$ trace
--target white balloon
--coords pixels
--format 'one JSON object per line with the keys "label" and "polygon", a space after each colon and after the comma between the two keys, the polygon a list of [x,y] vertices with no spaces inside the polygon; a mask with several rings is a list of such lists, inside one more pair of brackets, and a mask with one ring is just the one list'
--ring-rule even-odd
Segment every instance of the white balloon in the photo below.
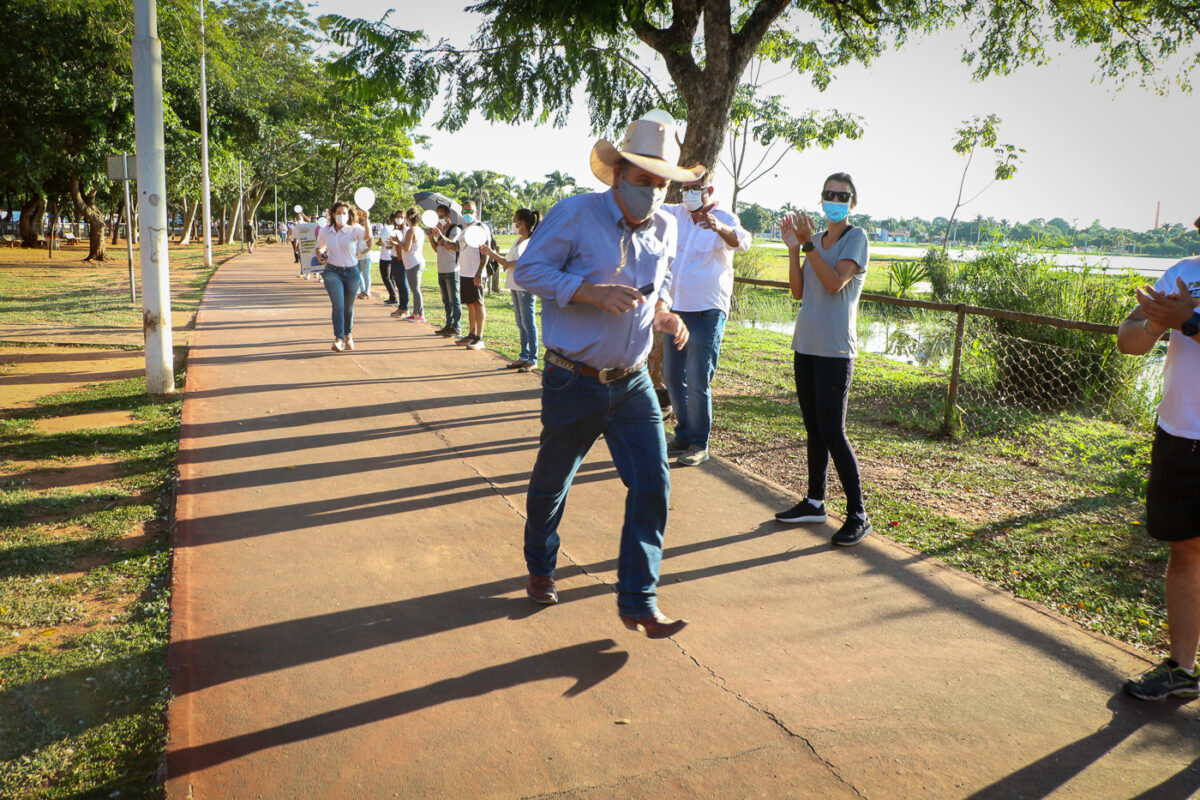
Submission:
{"label": "white balloon", "polygon": [[670,126],[676,125],[676,121],[670,113],[661,109],[653,109],[642,116],[641,119],[655,121]]}
{"label": "white balloon", "polygon": [[355,203],[358,207],[368,211],[375,203],[376,196],[373,190],[367,187],[361,187],[355,191],[354,197]]}
{"label": "white balloon", "polygon": [[466,228],[463,235],[463,240],[468,246],[477,248],[482,245],[487,243],[489,239],[488,231],[482,226],[477,225],[473,225]]}
{"label": "white balloon", "polygon": [[422,223],[427,227],[433,227],[438,224],[439,220],[437,213],[433,210],[425,210],[421,216]]}
{"label": "white balloon", "polygon": [[297,213],[302,213],[302,209],[303,210],[301,205],[298,204],[294,206],[294,211]]}
{"label": "white balloon", "polygon": [[324,227],[328,226],[328,221],[326,217],[322,216],[317,219],[317,223],[320,227]]}

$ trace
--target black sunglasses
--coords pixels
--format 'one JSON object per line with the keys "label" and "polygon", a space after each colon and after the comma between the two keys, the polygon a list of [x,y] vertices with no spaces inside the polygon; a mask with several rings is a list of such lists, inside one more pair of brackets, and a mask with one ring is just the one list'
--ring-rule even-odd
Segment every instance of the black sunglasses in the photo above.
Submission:
{"label": "black sunglasses", "polygon": [[843,191],[824,190],[821,194],[822,199],[826,201],[837,202],[849,202],[852,197],[852,193]]}

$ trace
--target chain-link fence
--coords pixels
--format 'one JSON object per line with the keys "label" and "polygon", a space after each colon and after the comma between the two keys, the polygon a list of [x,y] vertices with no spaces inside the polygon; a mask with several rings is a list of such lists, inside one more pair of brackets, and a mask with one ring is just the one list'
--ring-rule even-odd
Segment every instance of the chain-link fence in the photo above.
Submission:
{"label": "chain-link fence", "polygon": [[[1099,419],[1139,430],[1153,426],[1161,383],[1162,354],[1143,359],[1125,357],[1116,351],[1116,326],[970,306],[902,299],[883,295],[863,294],[863,311],[877,310],[860,330],[860,351],[882,353],[911,367],[897,387],[865,387],[880,400],[886,394],[892,421],[930,431],[939,430],[955,435],[987,435],[1001,433],[1034,421],[1062,415]],[[739,283],[785,289],[783,282],[738,278]]]}

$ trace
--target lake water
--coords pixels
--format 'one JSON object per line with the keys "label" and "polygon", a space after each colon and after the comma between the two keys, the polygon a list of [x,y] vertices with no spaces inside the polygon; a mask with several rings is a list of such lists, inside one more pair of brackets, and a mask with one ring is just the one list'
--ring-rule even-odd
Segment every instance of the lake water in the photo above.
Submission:
{"label": "lake water", "polygon": [[[1131,270],[1143,275],[1157,277],[1180,260],[1179,258],[1168,258],[1120,255],[1114,256],[1102,256],[1094,254],[1070,253],[1047,254],[1041,254],[1052,259],[1060,266],[1075,267],[1086,265],[1096,269],[1105,268],[1119,272]],[[917,258],[924,254],[924,248],[892,247],[871,243],[870,252],[873,256],[896,258]],[[957,260],[972,259],[980,255],[983,251],[972,249],[958,249],[950,248],[949,253],[951,258]],[[786,249],[786,245],[780,242],[763,242],[760,246],[773,249]]]}

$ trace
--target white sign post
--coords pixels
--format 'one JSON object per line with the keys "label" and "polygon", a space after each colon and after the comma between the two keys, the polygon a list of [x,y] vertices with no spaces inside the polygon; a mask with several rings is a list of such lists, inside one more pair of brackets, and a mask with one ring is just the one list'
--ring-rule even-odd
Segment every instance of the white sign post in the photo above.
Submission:
{"label": "white sign post", "polygon": [[[136,155],[107,155],[107,170],[109,179],[115,181],[121,181],[123,185],[125,207],[127,252],[128,260],[130,303],[136,303],[135,281],[133,264],[132,231],[132,209],[130,195],[129,183],[136,175]],[[119,229],[120,218],[116,223]]]}

